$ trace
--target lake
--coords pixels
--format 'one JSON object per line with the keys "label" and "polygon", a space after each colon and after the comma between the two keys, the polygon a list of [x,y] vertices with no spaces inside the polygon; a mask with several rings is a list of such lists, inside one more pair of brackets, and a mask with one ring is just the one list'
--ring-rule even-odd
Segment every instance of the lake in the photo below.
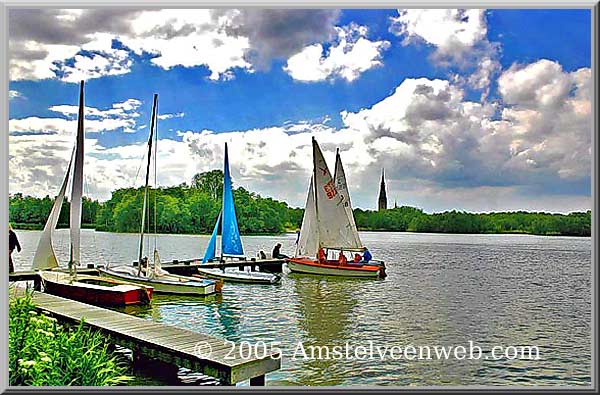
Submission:
{"label": "lake", "polygon": [[[551,237],[524,235],[459,235],[361,232],[361,237],[376,259],[385,259],[388,277],[383,280],[362,280],[316,277],[307,275],[285,274],[280,285],[273,286],[225,284],[222,296],[203,298],[168,297],[157,295],[151,307],[127,309],[130,314],[235,341],[278,342],[283,352],[282,369],[267,376],[267,385],[377,385],[400,386],[465,385],[591,385],[591,238]],[[468,346],[470,341],[481,347],[487,356],[493,346],[538,346],[540,359],[451,359],[410,360],[406,358],[344,359],[306,359],[296,355],[298,344],[320,346],[366,345],[385,346]],[[82,263],[123,264],[137,259],[138,236],[82,230]],[[156,243],[163,260],[201,258],[209,236],[160,235],[148,237],[146,243],[152,249]],[[282,252],[291,255],[294,250],[295,234],[276,236],[243,236],[247,256],[254,256],[261,249],[269,252],[277,241],[283,243]],[[24,251],[13,254],[16,270],[29,270],[39,235],[38,231],[17,231]],[[55,231],[54,244],[60,261],[68,262],[68,229]]]}

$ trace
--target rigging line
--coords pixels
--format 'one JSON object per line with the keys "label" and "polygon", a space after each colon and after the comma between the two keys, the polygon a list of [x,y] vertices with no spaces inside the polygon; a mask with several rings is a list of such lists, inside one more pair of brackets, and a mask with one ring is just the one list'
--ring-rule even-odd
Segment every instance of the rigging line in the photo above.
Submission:
{"label": "rigging line", "polygon": [[[155,120],[155,129],[154,162],[154,184],[155,188],[154,195],[154,250],[157,251],[157,195],[158,191],[157,176],[157,154],[158,132],[158,116]],[[158,115],[158,107],[159,105],[157,101],[156,112]]]}

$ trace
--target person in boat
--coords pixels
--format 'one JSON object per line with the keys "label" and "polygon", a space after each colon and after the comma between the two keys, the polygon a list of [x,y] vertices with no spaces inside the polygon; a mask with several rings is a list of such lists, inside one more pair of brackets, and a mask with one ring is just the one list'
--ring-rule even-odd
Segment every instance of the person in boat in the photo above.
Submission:
{"label": "person in boat", "polygon": [[353,261],[354,263],[358,263],[362,260],[362,256],[358,253],[355,253]]}
{"label": "person in boat", "polygon": [[143,257],[140,264],[141,266],[141,272],[144,276],[148,276],[149,262],[148,257]]}
{"label": "person in boat", "polygon": [[323,248],[321,246],[318,251],[317,260],[318,258],[319,263],[323,264],[326,263],[326,256]]}
{"label": "person in boat", "polygon": [[372,256],[369,250],[365,247],[363,247],[363,260],[366,264],[367,263],[371,260],[372,260]]}
{"label": "person in boat", "polygon": [[262,250],[260,250],[259,253],[259,258],[265,260],[263,259],[267,259],[267,257],[264,251]]}
{"label": "person in boat", "polygon": [[289,257],[283,254],[281,254],[280,250],[282,245],[280,244],[282,243],[277,243],[274,248],[272,252],[272,258],[277,259],[285,259],[289,258]]}
{"label": "person in boat", "polygon": [[340,265],[344,265],[347,264],[347,259],[343,251],[340,251],[338,258],[338,262]]}
{"label": "person in boat", "polygon": [[14,265],[12,259],[12,254],[15,248],[19,252],[21,252],[21,246],[18,239],[16,234],[13,230],[9,222],[9,273],[13,273],[14,271]]}

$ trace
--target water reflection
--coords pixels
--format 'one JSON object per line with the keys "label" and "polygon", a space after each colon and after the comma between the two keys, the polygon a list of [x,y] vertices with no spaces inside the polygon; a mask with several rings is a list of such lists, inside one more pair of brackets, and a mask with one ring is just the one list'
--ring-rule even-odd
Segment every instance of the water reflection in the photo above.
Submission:
{"label": "water reflection", "polygon": [[[324,279],[320,277],[293,273],[289,275],[294,281],[294,289],[299,301],[298,306],[299,313],[297,325],[303,339],[294,350],[295,356],[302,358],[305,354],[311,358],[311,347],[325,346],[330,347],[342,347],[347,343],[352,342],[351,330],[352,320],[352,311],[357,302],[352,295],[353,285],[365,280],[358,280],[335,278],[328,278]],[[300,366],[295,370],[299,373],[293,382],[296,385],[343,385],[346,379],[345,370],[338,360],[330,359],[301,359]]]}
{"label": "water reflection", "polygon": [[[275,286],[225,284],[222,295],[204,298],[156,295],[151,306],[128,308],[122,311],[148,319],[235,341],[279,342],[286,356],[281,370],[268,375],[269,385],[576,385],[591,384],[591,239],[513,235],[450,235],[394,233],[361,233],[361,239],[377,257],[386,261],[388,277],[384,280],[325,279],[308,275],[292,274],[284,276],[281,283]],[[467,345],[469,340],[475,341],[488,353],[494,345],[539,345],[541,357],[540,361],[506,360],[459,361],[454,359],[422,361],[392,360],[307,360],[290,358],[300,341],[306,346],[355,344],[394,345]],[[120,263],[136,260],[138,235],[113,234],[83,230],[82,235],[84,262],[105,261]],[[158,242],[163,260],[197,258],[209,239],[205,236],[159,235]],[[295,234],[269,237],[243,237],[249,256],[260,249],[269,251],[276,242],[282,242],[285,253],[293,251]],[[40,232],[17,231],[24,251],[13,256],[18,271],[29,269]],[[64,263],[68,256],[68,231],[60,229],[55,235],[55,248]]]}

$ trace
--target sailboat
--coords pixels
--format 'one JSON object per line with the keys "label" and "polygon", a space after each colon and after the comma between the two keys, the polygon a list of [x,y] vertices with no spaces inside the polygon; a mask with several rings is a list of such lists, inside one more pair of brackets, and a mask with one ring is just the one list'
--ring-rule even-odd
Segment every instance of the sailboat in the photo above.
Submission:
{"label": "sailboat", "polygon": [[170,273],[162,269],[159,255],[156,244],[156,199],[154,204],[155,210],[155,242],[152,262],[143,256],[143,248],[146,225],[146,213],[149,207],[148,202],[149,178],[153,143],[154,141],[155,174],[156,176],[156,152],[158,139],[156,132],[158,95],[154,94],[153,103],[147,158],[144,194],[139,245],[138,267],[123,265],[112,267],[104,267],[98,268],[100,275],[106,278],[121,280],[154,288],[156,293],[191,295],[198,295],[202,296],[221,292],[222,282],[199,278],[176,275]]}
{"label": "sailboat", "polygon": [[[227,143],[225,143],[224,170],[222,209],[219,214],[203,258],[202,263],[212,262],[216,259],[217,241],[219,227],[221,227],[221,256],[218,260],[222,262],[226,259],[244,259],[244,252],[236,215],[229,167],[228,150]],[[246,271],[218,269],[198,268],[198,273],[203,276],[216,279],[221,279],[227,282],[272,284],[280,281],[280,277],[270,273]]]}
{"label": "sailboat", "polygon": [[[360,239],[354,217],[349,190],[347,184],[345,173],[338,148],[336,151],[336,159],[334,173],[334,180],[336,188],[343,200],[343,204],[348,221],[345,227],[340,228],[340,238],[342,242],[354,249],[358,248],[362,249],[363,244]],[[385,263],[381,260],[370,259],[368,263],[371,265],[381,266],[385,268]]]}
{"label": "sailboat", "polygon": [[357,253],[364,251],[355,223],[348,192],[344,171],[338,151],[336,158],[336,164],[335,181],[331,174],[318,144],[313,136],[312,140],[313,154],[313,172],[310,182],[300,235],[297,245],[295,256],[287,260],[288,267],[292,272],[336,276],[379,278],[385,277],[385,267],[383,263],[375,264],[349,261],[341,262],[337,259],[332,260],[327,258],[330,251],[349,252]]}
{"label": "sailboat", "polygon": [[[80,244],[84,151],[84,81],[80,86],[80,92],[77,137],[65,177],[41,235],[33,260],[32,269],[37,270],[42,282],[45,291],[51,294],[80,301],[86,303],[103,306],[118,306],[148,303],[152,299],[153,288],[136,285],[121,281],[105,279],[98,276],[84,275],[77,275],[77,267],[80,262]],[[68,263],[69,273],[56,270],[59,266],[58,261],[52,245],[52,232],[56,227],[69,181],[71,182],[70,223],[70,258]]]}

